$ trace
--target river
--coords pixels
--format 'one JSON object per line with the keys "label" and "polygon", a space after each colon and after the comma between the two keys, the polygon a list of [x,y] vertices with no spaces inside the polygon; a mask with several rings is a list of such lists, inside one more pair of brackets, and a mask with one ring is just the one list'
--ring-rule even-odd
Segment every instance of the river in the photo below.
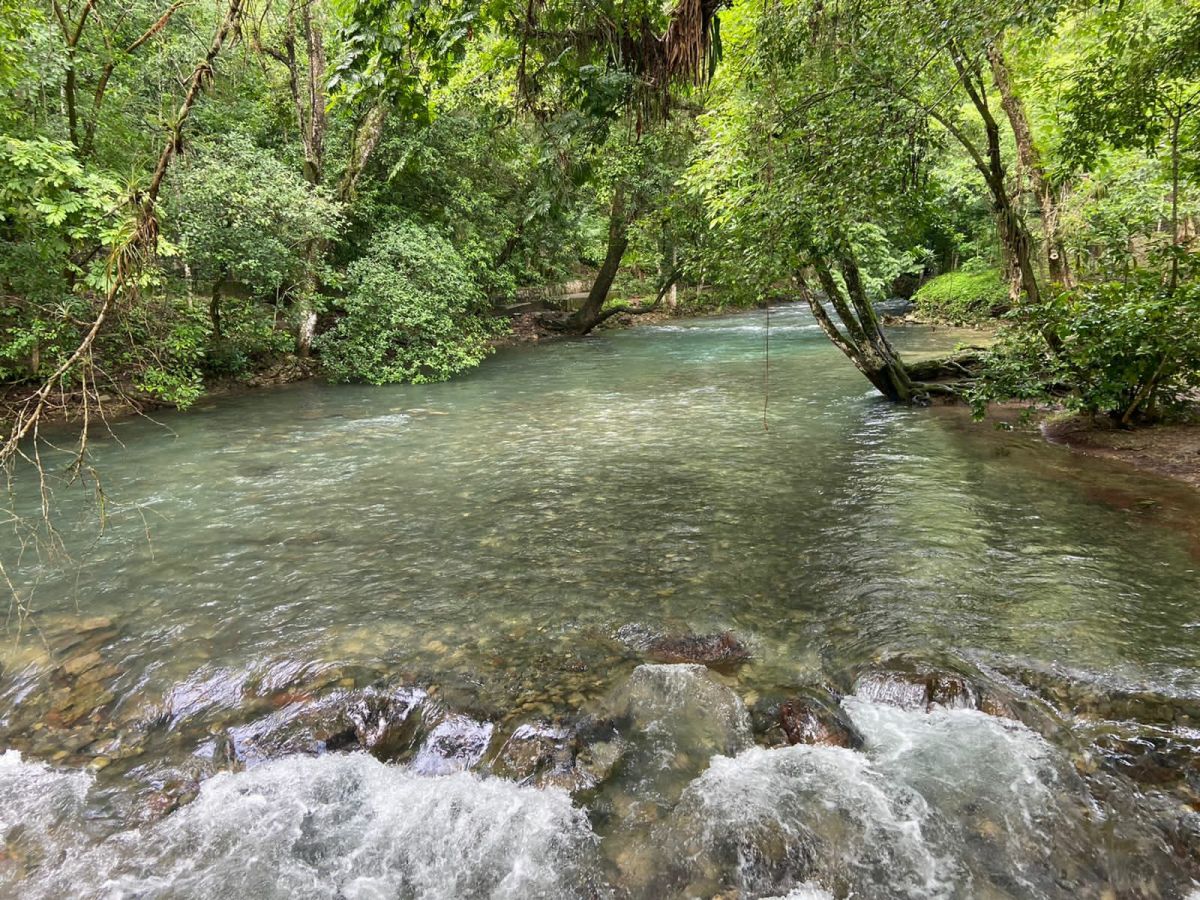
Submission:
{"label": "river", "polygon": [[[56,520],[71,561],[27,547],[18,571],[35,614],[9,632],[0,662],[0,894],[35,897],[913,897],[1189,897],[1200,871],[1200,502],[1189,490],[1044,444],[1033,435],[971,424],[957,411],[897,408],[880,402],[799,307],[773,310],[766,367],[763,311],[503,349],[475,372],[446,384],[377,388],[307,383],[220,400],[189,412],[121,422],[92,440],[108,503],[102,531],[84,490],[56,491]],[[777,721],[781,701],[804,696],[855,735],[854,747],[788,743]],[[680,636],[721,635],[736,657],[715,668],[677,662],[669,647]],[[930,343],[925,329],[899,331],[901,348]],[[18,549],[8,545],[0,557],[15,572]]]}

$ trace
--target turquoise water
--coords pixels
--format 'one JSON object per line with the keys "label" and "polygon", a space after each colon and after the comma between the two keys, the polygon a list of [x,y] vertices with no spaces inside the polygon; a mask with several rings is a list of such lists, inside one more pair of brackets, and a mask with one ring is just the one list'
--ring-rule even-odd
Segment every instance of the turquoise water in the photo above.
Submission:
{"label": "turquoise water", "polygon": [[[1107,697],[1149,697],[1149,707],[1200,702],[1200,501],[1189,491],[1044,444],[1036,436],[973,425],[956,411],[895,408],[879,401],[798,307],[773,311],[767,370],[762,311],[502,350],[475,372],[444,385],[377,388],[309,383],[234,397],[185,413],[119,423],[92,441],[110,504],[103,532],[79,490],[55,496],[70,560],[2,552],[36,612],[6,646],[0,690],[0,744],[22,752],[0,770],[0,795],[30,826],[14,837],[9,890],[55,895],[47,861],[88,850],[86,869],[66,869],[82,894],[120,882],[128,896],[226,896],[265,890],[252,873],[227,884],[231,858],[268,858],[292,896],[708,896],[735,889],[748,896],[1011,896],[1133,896],[1137,859],[1160,854],[1155,896],[1184,896],[1191,879],[1185,852],[1168,851],[1163,822],[1184,815],[1191,782],[1154,790],[1091,763],[1093,742],[1111,731]],[[213,737],[262,715],[315,682],[355,688],[382,678],[427,690],[441,709],[492,727],[472,771],[438,779],[356,755],[293,756],[218,778],[193,802],[131,838],[140,805],[166,781],[210,776]],[[500,742],[521,722],[610,717],[631,749],[607,781],[573,797],[486,777]],[[362,810],[373,790],[438,821],[436,840],[390,806],[351,826],[341,819],[314,826],[331,859],[357,848],[375,860],[363,872],[308,860],[301,876],[248,810],[244,846],[207,847],[197,838],[247,795],[281,811],[289,781]],[[897,656],[1036,695],[1053,727],[1037,728],[967,710],[904,712],[853,693],[858,671]],[[867,739],[866,750],[761,747],[758,722],[772,699],[825,682],[852,695],[844,705]],[[753,656],[733,673],[646,673],[639,635],[731,630]],[[531,842],[521,864],[487,843],[458,820],[487,832],[513,814]],[[1187,760],[1200,723],[1173,711],[1169,738]],[[996,794],[971,760],[994,757],[1010,788]],[[463,883],[432,863],[450,847],[467,861]],[[979,849],[968,824],[981,816],[1004,836]],[[640,677],[656,699],[644,714],[626,709]],[[376,843],[406,834],[410,852],[394,861]],[[103,660],[75,677],[61,666],[92,651]],[[762,847],[804,847],[764,868]],[[680,726],[667,743],[637,744],[669,722]],[[916,328],[897,335],[900,345],[926,345],[932,336]],[[88,618],[99,637],[82,648],[71,641]],[[729,725],[715,737],[687,717]],[[1103,824],[1113,815],[1127,822],[1128,835]],[[661,697],[700,706],[686,715]],[[148,872],[176,872],[150,885]]]}

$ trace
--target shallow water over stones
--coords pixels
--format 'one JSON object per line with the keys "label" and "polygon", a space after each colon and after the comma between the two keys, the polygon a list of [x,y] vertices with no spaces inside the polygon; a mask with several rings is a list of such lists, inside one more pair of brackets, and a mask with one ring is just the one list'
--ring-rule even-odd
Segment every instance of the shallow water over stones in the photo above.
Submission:
{"label": "shallow water over stones", "polygon": [[74,567],[47,560],[36,576],[35,616],[0,649],[0,797],[0,896],[655,897],[1184,898],[1200,875],[1200,502],[1171,486],[1072,457],[1020,434],[978,430],[941,411],[899,410],[878,403],[799,309],[772,313],[770,431],[762,431],[762,316],[749,314],[507,351],[453,384],[390,389],[301,385],[166,419],[170,432],[141,421],[115,427],[124,446],[96,437],[112,505],[103,534],[72,493],[58,496]]}

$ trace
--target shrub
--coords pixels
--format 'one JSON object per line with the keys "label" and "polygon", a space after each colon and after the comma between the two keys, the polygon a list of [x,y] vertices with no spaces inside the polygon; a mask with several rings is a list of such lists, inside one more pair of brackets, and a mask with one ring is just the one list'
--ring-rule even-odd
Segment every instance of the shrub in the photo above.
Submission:
{"label": "shrub", "polygon": [[[1186,284],[1170,294],[1155,278],[1127,285],[1115,283],[1089,285],[1064,293],[1035,308],[1020,311],[1022,317],[1007,328],[986,363],[974,401],[978,413],[989,400],[1061,401],[1070,409],[1090,413],[1106,413],[1126,424],[1137,418],[1151,418],[1163,410],[1186,406],[1200,387],[1200,284]],[[1057,352],[1050,352],[1047,335],[1059,343]]]}
{"label": "shrub", "polygon": [[215,282],[241,282],[255,298],[269,300],[300,282],[307,267],[306,248],[310,242],[334,239],[342,223],[340,209],[323,191],[308,184],[296,169],[237,134],[182,161],[173,178],[175,189],[167,222],[205,297]]}
{"label": "shrub", "polygon": [[452,245],[434,231],[405,222],[375,236],[364,255],[349,265],[347,272],[348,294],[342,303],[344,314],[333,328],[316,341],[326,373],[336,381],[359,380],[377,384],[408,381],[416,383],[441,380],[478,364],[489,352],[488,340],[497,325],[487,312],[485,298],[469,274],[466,265]]}
{"label": "shrub", "polygon": [[924,284],[915,294],[913,299],[919,312],[928,317],[956,324],[969,324],[982,322],[1003,314],[1008,309],[1009,301],[1008,289],[998,270],[991,269],[979,272],[956,271],[937,276]]}

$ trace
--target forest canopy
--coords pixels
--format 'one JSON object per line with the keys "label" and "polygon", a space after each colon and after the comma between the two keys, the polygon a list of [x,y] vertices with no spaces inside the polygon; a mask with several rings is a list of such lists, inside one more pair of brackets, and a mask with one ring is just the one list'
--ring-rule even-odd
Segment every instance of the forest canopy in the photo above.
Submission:
{"label": "forest canopy", "polygon": [[[909,403],[935,396],[1056,403],[1134,423],[1191,403],[1200,380],[1196,233],[1200,206],[1200,8],[1177,0],[1056,4],[986,0],[748,2],[611,0],[438,0],[53,0],[25,5],[0,5],[0,368],[10,461],[50,411],[101,410],[104,396],[187,407],[216,380],[288,370],[377,383],[445,379],[482,361],[519,301],[579,280],[588,294],[579,307],[540,315],[540,328],[584,334],[612,317],[670,303],[684,309],[803,300],[828,336],[886,398]],[[924,316],[1002,327],[997,347],[950,370],[917,372],[901,359],[882,328],[876,303],[913,293]]]}

